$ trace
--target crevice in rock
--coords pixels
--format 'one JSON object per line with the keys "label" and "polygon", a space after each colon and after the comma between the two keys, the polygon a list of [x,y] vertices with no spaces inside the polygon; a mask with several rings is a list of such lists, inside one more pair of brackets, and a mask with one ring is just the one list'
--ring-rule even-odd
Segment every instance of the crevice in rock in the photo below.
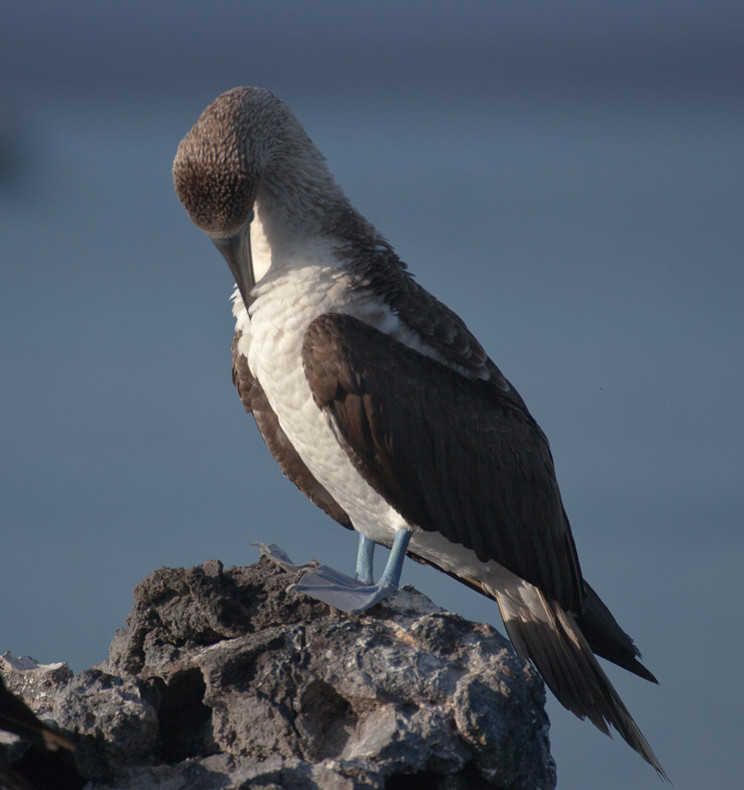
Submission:
{"label": "crevice in rock", "polygon": [[357,724],[357,717],[348,701],[342,696],[328,683],[319,679],[310,682],[301,692],[298,705],[299,709],[295,723],[295,727],[300,735],[302,748],[307,759],[314,761],[337,757],[342,751]]}
{"label": "crevice in rock", "polygon": [[473,767],[472,763],[468,763],[458,774],[442,774],[435,771],[426,770],[410,773],[402,772],[389,776],[384,783],[385,790],[472,790],[476,788],[485,788],[492,785],[484,783],[484,778],[480,772]]}
{"label": "crevice in rock", "polygon": [[206,688],[201,671],[196,667],[175,675],[162,691],[162,700],[158,709],[159,731],[159,742],[155,754],[166,763],[176,763],[188,758],[205,756],[216,751],[211,736],[211,709],[203,703]]}

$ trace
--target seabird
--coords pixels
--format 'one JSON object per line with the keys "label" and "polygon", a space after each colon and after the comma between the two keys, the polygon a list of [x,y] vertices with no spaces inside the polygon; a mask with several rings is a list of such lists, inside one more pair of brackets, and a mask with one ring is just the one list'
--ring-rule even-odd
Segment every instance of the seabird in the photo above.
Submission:
{"label": "seabird", "polygon": [[[39,719],[27,705],[7,688],[0,674],[0,729],[17,735],[32,743],[41,745],[52,751],[56,751],[60,747],[71,751],[75,751],[75,746],[66,736],[52,729]],[[0,787],[6,787],[12,790],[35,790],[35,786],[3,762],[0,762]]]}
{"label": "seabird", "polygon": [[[343,526],[360,532],[355,579],[322,565],[310,570],[294,588],[347,612],[362,612],[398,588],[404,555],[441,570],[496,601],[516,652],[532,661],[561,704],[609,735],[609,724],[666,779],[653,752],[596,659],[595,653],[652,682],[656,679],[640,662],[637,648],[584,578],[556,480],[549,442],[520,397],[461,319],[414,280],[388,242],[352,205],[336,183],[324,159],[289,108],[273,94],[261,88],[239,87],[224,93],[209,104],[178,147],[173,168],[175,190],[193,223],[208,235],[229,264],[236,283],[234,294],[233,380],[246,410],[253,415],[265,442],[283,471],[313,502]],[[372,557],[376,543],[392,549],[380,581],[373,582]],[[276,546],[264,549],[278,564],[290,562]]]}
{"label": "seabird", "polygon": [[75,746],[65,735],[52,729],[39,719],[25,703],[8,689],[1,674],[0,676],[0,729],[13,733],[33,743],[38,743],[53,751],[61,747],[71,751],[75,751]]}

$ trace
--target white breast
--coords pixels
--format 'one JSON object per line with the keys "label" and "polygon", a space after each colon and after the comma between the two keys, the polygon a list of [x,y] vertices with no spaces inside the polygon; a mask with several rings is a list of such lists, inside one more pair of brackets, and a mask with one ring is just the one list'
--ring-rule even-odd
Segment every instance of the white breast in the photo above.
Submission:
{"label": "white breast", "polygon": [[294,260],[291,268],[272,268],[254,290],[255,300],[251,307],[249,319],[239,296],[233,296],[236,327],[243,332],[238,348],[246,356],[251,371],[260,383],[286,434],[312,473],[349,515],[355,528],[378,542],[389,545],[395,531],[406,524],[403,518],[361,477],[336,439],[330,419],[315,403],[302,366],[301,349],[307,327],[319,315],[330,312],[352,314],[385,331],[399,321],[392,313],[369,296],[350,290],[348,276],[343,269],[323,262],[333,258],[329,250],[309,252],[305,266]]}
{"label": "white breast", "polygon": [[473,551],[452,543],[438,533],[424,531],[409,523],[360,476],[337,440],[330,417],[321,411],[315,403],[302,366],[301,349],[307,327],[319,315],[330,312],[351,314],[424,353],[435,356],[392,312],[372,296],[351,289],[345,270],[334,264],[331,250],[305,250],[305,265],[299,264],[295,256],[292,266],[281,267],[267,255],[260,265],[265,274],[253,292],[256,298],[249,317],[237,288],[232,295],[236,327],[241,333],[238,349],[247,359],[252,373],[260,382],[285,432],[312,473],[349,515],[355,528],[379,543],[391,545],[395,531],[403,526],[414,529],[410,549],[448,571],[484,581],[494,589],[506,589],[508,572],[496,562],[481,563]]}

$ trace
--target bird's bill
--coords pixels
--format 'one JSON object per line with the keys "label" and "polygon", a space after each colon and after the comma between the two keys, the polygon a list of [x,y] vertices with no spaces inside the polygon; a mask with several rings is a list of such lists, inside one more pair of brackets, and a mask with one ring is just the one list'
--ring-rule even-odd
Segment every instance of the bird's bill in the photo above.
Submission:
{"label": "bird's bill", "polygon": [[241,294],[243,301],[247,307],[250,303],[250,292],[255,283],[252,260],[250,234],[251,222],[253,214],[234,235],[225,237],[211,237],[212,241],[220,252],[227,262],[234,277]]}

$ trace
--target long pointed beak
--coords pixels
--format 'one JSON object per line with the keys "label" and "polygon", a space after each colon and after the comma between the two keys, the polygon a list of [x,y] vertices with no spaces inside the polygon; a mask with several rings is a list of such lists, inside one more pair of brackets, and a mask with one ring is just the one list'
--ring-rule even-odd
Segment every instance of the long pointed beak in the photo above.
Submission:
{"label": "long pointed beak", "polygon": [[211,237],[212,241],[223,256],[227,262],[238,286],[245,306],[248,307],[252,301],[250,292],[255,283],[252,261],[250,235],[251,221],[253,217],[253,212],[249,218],[236,234],[230,237],[220,238]]}

